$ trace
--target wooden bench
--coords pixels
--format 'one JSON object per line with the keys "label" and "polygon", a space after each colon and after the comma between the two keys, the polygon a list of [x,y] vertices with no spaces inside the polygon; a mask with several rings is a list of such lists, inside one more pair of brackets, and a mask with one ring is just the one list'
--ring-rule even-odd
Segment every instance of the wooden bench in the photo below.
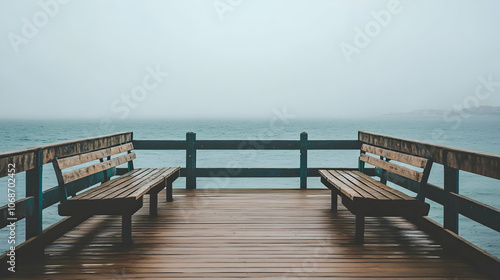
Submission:
{"label": "wooden bench", "polygon": [[[364,227],[365,217],[395,216],[402,217],[420,217],[428,215],[430,207],[425,201],[425,191],[431,167],[432,160],[364,144],[363,143],[359,160],[359,171],[331,170],[320,170],[321,182],[332,191],[332,211],[337,211],[337,197],[340,196],[345,207],[356,216],[355,227],[355,239],[359,244],[364,242]],[[416,198],[409,196],[386,185],[383,175],[380,182],[363,173],[365,162],[381,169],[383,174],[387,171],[404,177],[419,183],[419,189]],[[410,168],[394,162],[402,163],[417,168]]]}
{"label": "wooden bench", "polygon": [[[166,201],[172,201],[172,182],[179,177],[180,167],[158,168],[146,168],[134,169],[133,161],[136,157],[132,143],[128,143],[121,145],[62,158],[56,158],[53,162],[54,168],[58,182],[59,193],[61,202],[58,207],[59,215],[64,216],[91,215],[122,215],[122,243],[132,243],[132,233],[131,216],[143,206],[143,196],[148,193],[150,197],[150,216],[157,216],[158,192],[166,187]],[[89,176],[103,171],[104,181],[101,185],[78,194],[68,192],[66,184]],[[116,178],[110,180],[111,169],[128,162],[128,172]],[[61,171],[68,168],[73,169],[64,173]],[[88,166],[77,168],[82,164],[86,164]],[[99,159],[99,163],[91,163]]]}

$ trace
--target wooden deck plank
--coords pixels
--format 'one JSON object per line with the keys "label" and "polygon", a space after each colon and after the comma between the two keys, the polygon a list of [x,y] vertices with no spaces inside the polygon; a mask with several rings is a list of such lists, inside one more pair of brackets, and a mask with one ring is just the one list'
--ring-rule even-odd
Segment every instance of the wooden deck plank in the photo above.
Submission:
{"label": "wooden deck plank", "polygon": [[372,217],[366,218],[365,245],[356,244],[353,239],[354,217],[341,205],[336,213],[329,212],[330,191],[323,190],[174,190],[175,201],[171,203],[159,202],[158,217],[152,218],[148,215],[147,198],[144,206],[133,218],[133,230],[134,244],[129,247],[122,247],[120,235],[121,219],[116,216],[95,216],[66,234],[44,250],[46,256],[38,262],[18,267],[15,278],[38,279],[228,279],[360,279],[367,278],[434,279],[453,278],[483,279],[487,278],[474,268],[449,254],[435,241],[402,218],[386,218]]}

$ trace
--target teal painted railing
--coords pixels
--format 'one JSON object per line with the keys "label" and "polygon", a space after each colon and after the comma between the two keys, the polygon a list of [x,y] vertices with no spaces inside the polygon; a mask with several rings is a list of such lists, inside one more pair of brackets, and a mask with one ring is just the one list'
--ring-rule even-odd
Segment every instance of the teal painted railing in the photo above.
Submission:
{"label": "teal painted railing", "polygon": [[[357,150],[361,147],[361,142],[357,140],[308,140],[308,136],[306,132],[300,133],[300,140],[196,140],[196,134],[192,132],[187,132],[185,141],[173,140],[133,140],[135,150],[186,150],[186,163],[184,168],[181,168],[181,177],[186,177],[186,189],[196,189],[196,178],[203,177],[300,177],[300,188],[304,189],[307,188],[307,177],[319,177],[318,170],[322,168],[308,168],[307,164],[308,160],[307,154],[308,150]],[[300,163],[299,168],[238,168],[237,170],[229,168],[196,168],[196,155],[198,150],[300,150]],[[118,169],[117,174],[124,174],[127,169]],[[373,175],[374,175],[374,169],[366,169]],[[353,167],[344,169],[358,169]]]}

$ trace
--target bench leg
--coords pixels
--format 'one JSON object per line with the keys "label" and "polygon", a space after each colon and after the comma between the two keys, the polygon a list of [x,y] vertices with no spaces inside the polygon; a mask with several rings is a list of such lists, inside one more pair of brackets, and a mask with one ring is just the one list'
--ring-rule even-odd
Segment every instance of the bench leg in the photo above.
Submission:
{"label": "bench leg", "polygon": [[166,182],[166,201],[168,202],[172,202],[173,200],[173,194],[172,185],[172,181],[171,181],[167,179]]}
{"label": "bench leg", "polygon": [[125,214],[123,215],[122,216],[122,243],[125,244],[132,244],[132,215],[130,214]]}
{"label": "bench leg", "polygon": [[360,244],[364,243],[364,231],[365,217],[361,215],[356,215],[355,224],[355,242]]}
{"label": "bench leg", "polygon": [[331,190],[331,212],[336,212],[338,207],[338,195],[336,190]]}
{"label": "bench leg", "polygon": [[156,192],[152,193],[150,193],[150,215],[151,217],[155,217],[157,216],[158,200],[158,193]]}

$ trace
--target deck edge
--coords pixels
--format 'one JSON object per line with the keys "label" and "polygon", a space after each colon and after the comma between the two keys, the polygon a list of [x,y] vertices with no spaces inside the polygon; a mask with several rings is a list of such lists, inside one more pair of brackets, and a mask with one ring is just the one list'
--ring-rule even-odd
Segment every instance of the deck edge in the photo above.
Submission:
{"label": "deck edge", "polygon": [[410,222],[416,225],[420,229],[427,233],[442,245],[444,249],[458,256],[472,266],[483,271],[495,280],[500,274],[500,259],[491,254],[449,230],[445,229],[438,223],[427,217],[422,217],[420,218],[405,218]]}

